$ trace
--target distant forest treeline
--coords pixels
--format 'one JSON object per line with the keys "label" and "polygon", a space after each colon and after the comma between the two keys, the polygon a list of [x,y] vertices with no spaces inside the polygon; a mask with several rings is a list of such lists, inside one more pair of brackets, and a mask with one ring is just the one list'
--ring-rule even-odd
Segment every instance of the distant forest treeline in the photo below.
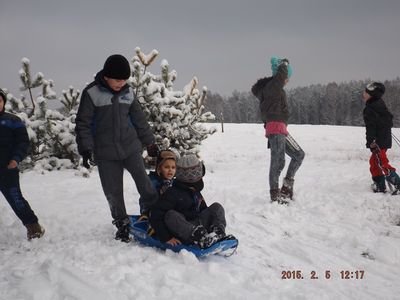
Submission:
{"label": "distant forest treeline", "polygon": [[[362,93],[366,85],[372,80],[365,80],[363,81],[352,81],[338,84],[334,82],[324,85],[319,84],[305,87],[300,87],[287,90],[289,108],[290,112],[289,124],[316,124],[362,126],[364,125],[362,113],[365,104],[361,97]],[[240,92],[234,91],[230,97],[224,97],[216,93],[209,92],[205,104],[206,110],[211,111],[220,122],[222,114],[225,122],[230,123],[256,123],[261,122],[259,111],[259,101],[250,92]],[[394,127],[400,127],[400,76],[396,79],[384,82],[386,89],[383,99],[394,116]]]}

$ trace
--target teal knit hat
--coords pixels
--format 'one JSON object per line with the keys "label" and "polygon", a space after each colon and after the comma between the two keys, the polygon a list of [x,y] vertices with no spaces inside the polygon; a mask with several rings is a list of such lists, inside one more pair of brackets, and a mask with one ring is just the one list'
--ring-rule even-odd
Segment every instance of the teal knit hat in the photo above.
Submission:
{"label": "teal knit hat", "polygon": [[[271,63],[272,75],[274,76],[276,75],[278,70],[278,66],[279,66],[282,60],[282,59],[275,56],[273,56],[270,61]],[[288,74],[288,78],[290,78],[292,74],[293,71],[291,66],[290,63],[287,67]]]}

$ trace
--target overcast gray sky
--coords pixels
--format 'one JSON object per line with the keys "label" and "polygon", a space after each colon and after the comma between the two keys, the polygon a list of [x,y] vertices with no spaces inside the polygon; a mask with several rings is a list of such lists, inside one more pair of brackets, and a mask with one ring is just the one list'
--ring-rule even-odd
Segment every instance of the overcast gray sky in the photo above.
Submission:
{"label": "overcast gray sky", "polygon": [[248,91],[257,78],[270,74],[269,58],[273,55],[288,57],[294,69],[289,88],[319,83],[336,82],[370,78],[374,80],[392,79],[400,75],[400,1],[396,0],[263,0],[203,0],[199,1],[157,0],[127,1],[79,0],[60,1],[56,0],[0,0],[0,87],[7,88],[15,95],[19,95],[19,84],[18,72],[23,57],[30,58],[32,73],[43,72],[46,78],[55,80],[57,94],[70,85],[82,90],[87,83],[92,81],[94,73],[101,69],[109,54],[120,53],[129,58],[134,57],[134,50],[138,45],[146,54],[153,49],[159,50],[159,57],[149,70],[158,75],[161,59],[165,58],[179,74],[174,89],[179,91],[195,74],[198,78],[200,85],[224,95],[230,95],[234,90]]}

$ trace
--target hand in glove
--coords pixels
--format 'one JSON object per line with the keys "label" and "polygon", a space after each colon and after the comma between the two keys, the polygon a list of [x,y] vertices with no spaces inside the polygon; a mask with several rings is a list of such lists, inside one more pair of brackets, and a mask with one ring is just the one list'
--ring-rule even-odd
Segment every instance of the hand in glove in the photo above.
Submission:
{"label": "hand in glove", "polygon": [[88,169],[92,168],[91,167],[91,166],[95,166],[96,164],[94,160],[92,151],[86,151],[82,154],[83,162],[83,166]]}
{"label": "hand in glove", "polygon": [[160,151],[158,146],[156,145],[158,144],[151,144],[147,146],[147,152],[150,157],[157,157],[159,155]]}
{"label": "hand in glove", "polygon": [[375,153],[379,152],[379,147],[376,143],[375,141],[371,143],[369,147],[371,151],[371,152]]}

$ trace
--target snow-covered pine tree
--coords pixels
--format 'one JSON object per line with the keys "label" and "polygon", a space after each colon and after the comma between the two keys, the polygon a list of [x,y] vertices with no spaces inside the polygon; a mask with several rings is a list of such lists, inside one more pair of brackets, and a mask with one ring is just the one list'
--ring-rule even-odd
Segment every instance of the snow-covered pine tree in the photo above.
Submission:
{"label": "snow-covered pine tree", "polygon": [[[52,80],[44,80],[43,73],[38,73],[33,80],[30,71],[30,60],[25,57],[22,61],[22,68],[19,72],[22,84],[20,90],[24,91],[28,90],[31,100],[31,104],[23,96],[19,99],[10,94],[7,95],[8,100],[7,105],[7,109],[21,118],[26,125],[31,143],[31,150],[29,156],[22,164],[22,168],[29,168],[34,167],[40,169],[51,170],[56,169],[78,167],[79,159],[74,133],[76,112],[79,101],[79,91],[75,91],[71,86],[68,91],[63,91],[64,100],[60,102],[64,105],[62,112],[48,109],[48,100],[57,99],[57,94],[51,89],[55,86]],[[42,87],[41,92],[35,100],[32,95],[32,89]]]}
{"label": "snow-covered pine tree", "polygon": [[73,86],[70,86],[68,90],[63,90],[62,92],[64,99],[60,100],[63,105],[63,106],[62,110],[63,114],[69,114],[72,112],[76,112],[76,110],[79,104],[80,98],[80,92],[79,90],[75,90]]}
{"label": "snow-covered pine tree", "polygon": [[32,94],[32,89],[38,87],[43,84],[43,80],[44,76],[41,72],[37,73],[34,79],[32,78],[30,70],[30,63],[29,59],[23,57],[22,62],[22,68],[19,72],[20,77],[22,84],[20,88],[21,91],[29,90],[29,93],[32,105],[32,110],[29,112],[32,113],[35,108],[35,103]]}
{"label": "snow-covered pine tree", "polygon": [[186,87],[181,91],[173,91],[173,85],[178,73],[174,70],[170,71],[168,62],[164,59],[161,63],[161,75],[154,75],[147,71],[147,67],[153,62],[158,55],[157,50],[152,50],[149,55],[145,55],[138,46],[135,50],[136,54],[132,60],[133,65],[131,77],[129,83],[134,89],[156,137],[156,142],[160,145],[162,149],[175,149],[179,154],[190,153],[194,153],[198,155],[201,142],[216,131],[216,128],[207,128],[200,122],[205,122],[216,119],[211,112],[204,112],[204,103],[208,89],[204,86],[201,92],[197,89],[198,80],[195,76]]}

